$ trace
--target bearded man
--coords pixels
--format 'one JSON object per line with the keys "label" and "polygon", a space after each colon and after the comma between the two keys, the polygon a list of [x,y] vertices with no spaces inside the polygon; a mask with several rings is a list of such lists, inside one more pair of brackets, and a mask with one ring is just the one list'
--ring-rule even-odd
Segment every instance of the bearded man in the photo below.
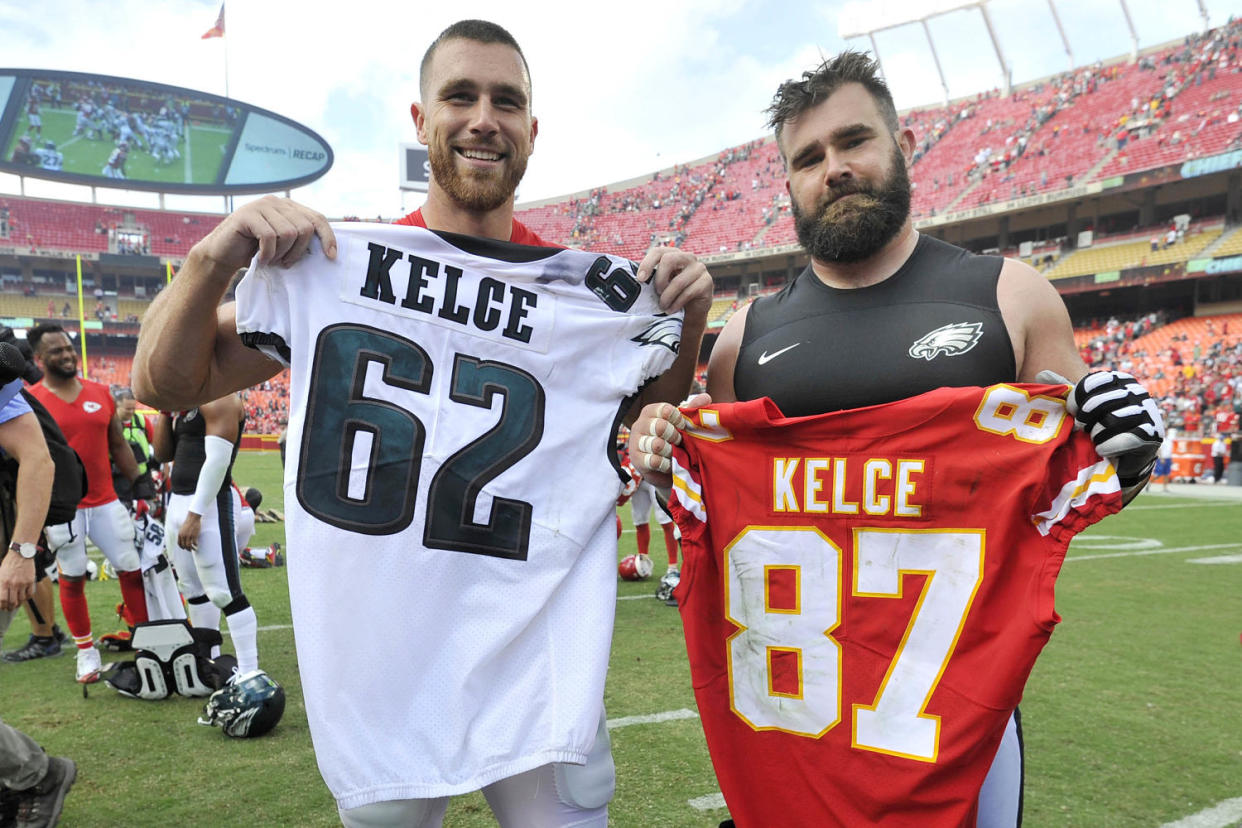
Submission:
{"label": "bearded man", "polygon": [[[805,270],[777,294],[757,300],[731,317],[711,351],[706,394],[688,400],[689,407],[770,397],[785,417],[800,417],[895,402],[940,388],[1036,381],[1039,372],[1050,371],[1072,384],[1082,412],[1089,412],[1111,393],[1110,406],[1124,404],[1124,416],[1112,422],[1107,433],[1092,429],[1098,451],[1114,460],[1125,498],[1132,498],[1147,482],[1164,427],[1146,392],[1128,375],[1088,371],[1077,351],[1066,306],[1047,279],[1023,262],[975,254],[915,231],[910,215],[911,190],[908,172],[916,142],[914,132],[901,126],[890,93],[874,62],[862,53],[847,51],[780,87],[768,112],[785,166],[798,239],[811,258]],[[978,800],[978,826],[1020,825],[1023,763],[1018,712],[1015,708]],[[657,485],[669,485],[670,456],[688,422],[672,405],[647,405],[631,431],[630,457],[640,472]],[[1122,435],[1124,452],[1106,441]]]}

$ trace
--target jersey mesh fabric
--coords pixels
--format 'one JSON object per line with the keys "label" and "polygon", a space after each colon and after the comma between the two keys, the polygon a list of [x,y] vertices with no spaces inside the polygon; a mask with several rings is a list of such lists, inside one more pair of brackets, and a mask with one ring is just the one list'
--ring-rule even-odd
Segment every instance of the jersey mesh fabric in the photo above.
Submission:
{"label": "jersey mesh fabric", "polygon": [[[769,399],[710,407],[689,415],[703,426],[706,410],[718,416],[718,427],[690,432],[676,453],[673,511],[683,533],[684,562],[678,592],[697,701],[713,763],[731,814],[739,825],[855,826],[973,826],[977,795],[1032,666],[1058,620],[1052,589],[1071,536],[1122,506],[1116,474],[1064,411],[1065,386],[1002,386],[939,390],[901,402],[812,417],[785,419]],[[818,470],[808,488],[805,472],[813,462]]]}
{"label": "jersey mesh fabric", "polygon": [[115,411],[115,402],[106,386],[81,378],[82,389],[73,403],[66,403],[41,382],[30,387],[30,392],[46,407],[65,435],[66,439],[82,460],[87,472],[88,491],[79,504],[79,509],[98,506],[118,499],[112,482],[108,433]]}
{"label": "jersey mesh fabric", "polygon": [[[290,270],[253,267],[238,288],[238,329],[244,340],[289,360],[291,375],[286,502],[291,601],[308,716],[320,770],[342,808],[383,800],[453,795],[552,761],[582,762],[594,740],[603,694],[615,597],[615,502],[621,483],[611,461],[614,420],[622,400],[672,363],[681,319],[660,316],[654,293],[645,286],[628,312],[613,310],[585,285],[585,274],[603,258],[608,270],[628,269],[630,263],[578,251],[490,245],[496,256],[470,253],[431,231],[382,225],[334,225],[341,251],[331,263],[317,250]],[[360,296],[376,247],[440,267],[420,294],[444,308],[445,276],[457,268],[457,301],[471,303],[487,278],[535,296],[524,300],[527,341],[475,326],[402,306],[409,264],[393,265],[393,304]],[[507,502],[530,504],[529,542],[522,558],[446,543],[432,522],[451,513],[453,526],[487,524]],[[460,458],[538,431],[537,439],[486,465],[495,475],[478,486],[474,507],[447,494],[463,476],[476,475]],[[380,530],[366,524],[380,504],[399,501],[408,511],[408,524]],[[350,440],[347,424],[334,431],[322,425],[333,410],[378,432]],[[391,497],[378,477],[409,468],[417,479]],[[489,371],[493,388],[476,394],[462,378]],[[340,336],[353,337],[342,369],[330,345]],[[378,356],[361,372],[354,361],[361,352],[397,354],[387,364]],[[360,607],[375,635],[340,620]],[[324,517],[325,509],[343,509],[358,525]],[[383,467],[389,448],[404,444],[405,456]]]}

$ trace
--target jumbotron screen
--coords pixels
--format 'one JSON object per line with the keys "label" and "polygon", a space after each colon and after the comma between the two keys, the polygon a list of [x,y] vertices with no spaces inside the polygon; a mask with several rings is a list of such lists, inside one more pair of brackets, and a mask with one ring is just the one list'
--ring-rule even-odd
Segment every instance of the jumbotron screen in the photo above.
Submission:
{"label": "jumbotron screen", "polygon": [[272,112],[229,99],[184,88],[110,76],[25,69],[0,69],[0,171],[72,183],[171,193],[215,194],[267,192],[304,185],[324,175],[333,164],[333,152],[324,139],[312,130]]}

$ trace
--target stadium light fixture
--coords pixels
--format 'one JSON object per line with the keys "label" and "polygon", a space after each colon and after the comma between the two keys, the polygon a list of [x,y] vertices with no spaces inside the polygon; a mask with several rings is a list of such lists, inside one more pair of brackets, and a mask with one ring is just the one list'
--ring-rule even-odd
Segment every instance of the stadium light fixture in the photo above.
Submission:
{"label": "stadium light fixture", "polygon": [[963,9],[978,8],[982,16],[1001,68],[1003,94],[1008,95],[1011,87],[1011,73],[987,11],[988,0],[860,0],[845,4],[838,18],[838,33],[842,40],[865,36],[869,38],[876,61],[881,62],[880,53],[874,35],[879,32],[919,22],[924,29],[940,79],[946,103],[950,95],[946,79],[939,60],[927,20]]}

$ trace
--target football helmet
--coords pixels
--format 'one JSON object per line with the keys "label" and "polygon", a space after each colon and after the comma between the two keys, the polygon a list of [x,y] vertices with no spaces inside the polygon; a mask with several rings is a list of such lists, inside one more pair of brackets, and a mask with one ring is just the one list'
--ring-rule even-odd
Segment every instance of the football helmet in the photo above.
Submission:
{"label": "football helmet", "polygon": [[220,727],[229,737],[254,737],[263,735],[273,729],[281,719],[285,708],[285,694],[283,688],[262,670],[257,670],[242,674],[235,675],[226,685],[209,696],[198,724]]}
{"label": "football helmet", "polygon": [[676,600],[673,596],[673,592],[679,584],[680,580],[680,572],[676,569],[669,569],[660,580],[656,594],[656,598],[671,606],[677,606]]}
{"label": "football helmet", "polygon": [[618,507],[623,505],[631,499],[638,489],[642,481],[642,476],[633,465],[627,460],[621,464],[622,471],[629,477],[627,482],[623,483],[622,488],[618,496],[616,503]]}
{"label": "football helmet", "polygon": [[648,555],[628,555],[621,560],[618,566],[618,574],[623,580],[632,581],[646,580],[653,573],[654,565]]}

